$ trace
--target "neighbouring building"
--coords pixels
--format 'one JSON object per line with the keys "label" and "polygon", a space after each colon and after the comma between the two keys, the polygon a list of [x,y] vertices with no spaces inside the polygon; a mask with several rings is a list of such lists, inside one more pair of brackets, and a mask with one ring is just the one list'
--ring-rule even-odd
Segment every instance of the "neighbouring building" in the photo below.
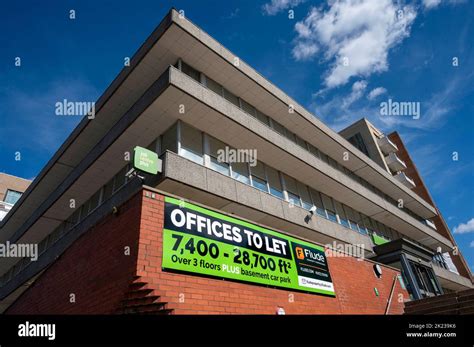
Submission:
{"label": "neighbouring building", "polygon": [[31,181],[29,180],[14,176],[3,173],[0,173],[0,223],[6,215],[11,209],[15,203],[19,200],[22,195],[26,190],[31,183]]}
{"label": "neighbouring building", "polygon": [[[364,119],[337,134],[198,27],[172,9],[96,103],[95,119],[84,118],[33,182],[21,200],[0,224],[0,244],[38,244],[38,259],[8,257],[0,261],[0,310],[8,314],[140,313],[173,314],[216,313],[279,314],[401,314],[407,301],[472,287],[472,275],[397,132],[386,136]],[[137,145],[159,155],[163,168],[157,175],[131,171],[133,152]]]}

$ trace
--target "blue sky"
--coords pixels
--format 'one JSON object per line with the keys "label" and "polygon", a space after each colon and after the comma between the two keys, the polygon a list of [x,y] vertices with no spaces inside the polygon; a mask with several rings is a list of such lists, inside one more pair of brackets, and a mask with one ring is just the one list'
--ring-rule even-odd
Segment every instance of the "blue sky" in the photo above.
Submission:
{"label": "blue sky", "polygon": [[[54,103],[60,100],[96,100],[122,68],[124,57],[132,55],[171,7],[185,10],[185,15],[334,129],[339,130],[363,116],[387,133],[396,130],[400,133],[442,213],[452,230],[470,266],[474,269],[474,212],[472,172],[474,168],[474,144],[473,135],[474,59],[473,36],[474,2],[458,0],[411,0],[311,1],[305,0],[228,1],[62,1],[2,2],[0,13],[0,123],[0,171],[27,178],[34,178],[80,120],[79,117],[59,117],[54,114]],[[380,103],[386,100],[419,102],[421,106],[420,119],[407,116],[380,116]],[[68,13],[73,8],[77,17],[71,21]],[[15,67],[15,57],[21,57],[21,67]],[[459,160],[452,161],[452,152],[458,152]],[[15,161],[15,152],[21,152],[21,161]],[[294,18],[289,18],[289,9],[294,10]],[[458,64],[453,66],[456,57]]]}

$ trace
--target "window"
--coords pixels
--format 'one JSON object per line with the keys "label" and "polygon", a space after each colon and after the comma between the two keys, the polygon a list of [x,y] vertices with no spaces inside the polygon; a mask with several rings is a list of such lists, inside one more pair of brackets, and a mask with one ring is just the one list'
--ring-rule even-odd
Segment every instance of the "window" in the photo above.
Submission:
{"label": "window", "polygon": [[268,180],[270,191],[271,194],[279,198],[284,199],[283,188],[282,188],[280,179],[278,171],[270,167],[266,166],[266,169]]}
{"label": "window", "polygon": [[223,95],[225,99],[229,101],[235,105],[240,108],[239,100],[237,96],[236,96],[232,93],[226,89],[224,87],[224,95]]}
{"label": "window", "polygon": [[301,198],[302,203],[302,207],[308,210],[310,210],[311,209],[313,205],[312,202],[307,186],[301,183],[302,182],[297,182],[299,195]]}
{"label": "window", "polygon": [[104,201],[108,199],[112,196],[113,188],[113,182],[114,182],[113,178],[105,185],[104,189],[104,193],[103,200]]}
{"label": "window", "polygon": [[196,70],[187,64],[183,62],[181,62],[181,71],[192,78],[198,82],[200,82],[200,72]]}
{"label": "window", "polygon": [[336,201],[334,201],[334,205],[336,210],[337,215],[339,216],[339,220],[341,224],[347,228],[350,228],[349,222],[345,212],[343,206],[340,202]]}
{"label": "window", "polygon": [[368,232],[369,235],[373,235],[371,234],[375,233],[376,228],[373,219],[369,217],[366,218],[368,219],[364,221],[364,223]]}
{"label": "window", "polygon": [[252,167],[251,168],[252,182],[252,186],[253,186],[258,189],[265,192],[268,192],[267,182],[265,174],[265,169],[264,164],[258,161],[256,166]]}
{"label": "window", "polygon": [[157,149],[158,149],[159,138],[157,139],[156,139],[149,144],[146,148],[154,152],[157,152],[158,153]]}
{"label": "window", "polygon": [[351,207],[344,205],[344,210],[349,220],[349,224],[351,229],[355,231],[359,232],[359,230],[357,220],[358,219],[356,215],[354,210]]}
{"label": "window", "polygon": [[416,282],[423,297],[429,297],[442,294],[437,284],[432,271],[433,270],[426,267],[415,263],[409,260],[409,263],[412,269]]}
{"label": "window", "polygon": [[100,204],[100,198],[101,190],[98,190],[89,200],[87,206],[88,207],[87,214],[89,214],[97,208]]}
{"label": "window", "polygon": [[127,167],[129,166],[126,166],[120,170],[116,175],[114,178],[114,184],[113,191],[114,193],[120,189],[125,183],[126,182],[126,178],[125,174],[127,173]]}
{"label": "window", "polygon": [[221,96],[223,96],[223,88],[220,84],[206,76],[206,84],[207,88],[211,90],[217,94]]}
{"label": "window", "polygon": [[288,201],[293,203],[294,205],[298,206],[302,206],[300,196],[299,197],[298,185],[297,181],[293,178],[285,174],[283,174],[284,182],[285,182],[285,186],[288,196]]}
{"label": "window", "polygon": [[242,109],[243,110],[251,115],[251,116],[256,117],[256,109],[251,105],[244,100],[240,98]]}
{"label": "window", "polygon": [[321,160],[328,164],[329,164],[329,157],[324,153],[320,152],[321,156],[321,158],[320,156]]}
{"label": "window", "polygon": [[311,197],[312,195],[312,200],[317,209],[317,213],[321,216],[325,218],[327,218],[326,212],[323,205],[320,193],[312,189],[310,191]]}
{"label": "window", "polygon": [[249,171],[247,163],[243,163],[237,162],[236,163],[232,163],[232,177],[246,184],[250,184]]}
{"label": "window", "polygon": [[332,199],[324,194],[321,194],[322,199],[324,207],[327,213],[328,219],[334,222],[337,222],[337,218],[334,206],[333,207]]}
{"label": "window", "polygon": [[82,207],[79,207],[69,218],[67,221],[69,223],[68,227],[71,228],[78,224],[82,216],[81,215],[81,211]]}
{"label": "window", "polygon": [[354,222],[357,224],[357,231],[364,234],[365,233],[364,230],[363,221],[361,215],[358,211],[354,210],[353,211]]}
{"label": "window", "polygon": [[310,152],[311,153],[318,158],[320,158],[320,153],[318,149],[314,146],[308,143],[308,148]]}
{"label": "window", "polygon": [[167,150],[177,153],[177,142],[178,144],[177,137],[177,126],[178,122],[177,122],[169,128],[163,133],[162,137],[160,155],[164,153]]}
{"label": "window", "polygon": [[368,233],[367,227],[366,225],[366,221],[368,217],[362,214],[360,214],[361,216],[361,221],[359,223],[359,231],[363,234],[367,235]]}
{"label": "window", "polygon": [[296,143],[296,141],[295,134],[290,131],[289,130],[285,128],[284,131],[285,136],[290,140],[291,140],[291,141]]}
{"label": "window", "polygon": [[284,136],[286,136],[285,131],[287,130],[281,124],[276,121],[272,119],[272,128],[279,133]]}
{"label": "window", "polygon": [[20,198],[22,195],[22,193],[20,192],[8,189],[7,189],[4,200],[6,203],[14,205]]}
{"label": "window", "polygon": [[258,120],[267,125],[269,125],[269,117],[267,116],[261,112],[257,110],[256,111],[256,115]]}
{"label": "window", "polygon": [[351,229],[355,231],[359,232],[359,230],[357,222],[353,220],[349,220],[350,226]]}
{"label": "window", "polygon": [[222,160],[224,159],[219,157],[219,151],[225,151],[226,144],[208,135],[209,140],[210,160],[210,168],[225,175],[229,175],[230,171],[230,167],[229,164]]}
{"label": "window", "polygon": [[357,133],[348,139],[348,140],[353,146],[357,148],[362,152],[368,156],[369,156],[369,154],[366,146],[361,134],[359,133]]}
{"label": "window", "polygon": [[180,123],[181,128],[180,131],[180,155],[199,164],[203,164],[202,136],[202,133],[198,130],[184,123]]}
{"label": "window", "polygon": [[391,238],[391,236],[387,230],[384,224],[381,223],[377,221],[377,225],[378,235],[384,237],[386,239],[390,240]]}
{"label": "window", "polygon": [[333,159],[329,157],[328,156],[328,161],[330,165],[331,166],[336,169],[338,169],[338,165],[337,165],[338,163]]}
{"label": "window", "polygon": [[295,134],[296,139],[296,143],[301,147],[305,149],[307,149],[306,144],[306,143],[303,139],[296,135]]}
{"label": "window", "polygon": [[386,228],[389,229],[390,232],[392,236],[392,239],[397,239],[401,238],[400,234],[395,230],[389,227]]}
{"label": "window", "polygon": [[344,173],[344,166],[342,166],[338,161],[337,164],[337,168],[340,172]]}

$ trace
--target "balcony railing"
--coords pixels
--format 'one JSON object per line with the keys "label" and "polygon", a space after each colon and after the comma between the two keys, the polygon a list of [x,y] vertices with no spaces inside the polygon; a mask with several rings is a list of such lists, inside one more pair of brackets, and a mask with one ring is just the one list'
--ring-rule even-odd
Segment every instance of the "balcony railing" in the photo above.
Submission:
{"label": "balcony railing", "polygon": [[407,167],[404,161],[403,161],[394,153],[390,153],[389,155],[385,157],[385,160],[389,168],[394,172],[405,170]]}
{"label": "balcony railing", "polygon": [[396,179],[407,187],[411,189],[415,187],[416,187],[414,180],[413,180],[407,176],[404,172],[399,172],[398,174],[394,175],[395,179]]}
{"label": "balcony railing", "polygon": [[377,139],[377,142],[381,150],[384,154],[385,155],[398,151],[398,147],[386,136],[384,136],[382,137]]}

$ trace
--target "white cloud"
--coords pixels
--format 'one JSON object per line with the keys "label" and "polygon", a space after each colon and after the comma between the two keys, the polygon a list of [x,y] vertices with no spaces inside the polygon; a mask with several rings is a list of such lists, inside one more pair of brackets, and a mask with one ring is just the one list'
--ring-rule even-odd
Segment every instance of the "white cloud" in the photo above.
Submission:
{"label": "white cloud", "polygon": [[471,241],[470,246],[468,247],[474,248],[474,241]]}
{"label": "white cloud", "polygon": [[271,0],[271,2],[263,5],[263,10],[265,14],[270,15],[275,15],[281,11],[285,10],[289,8],[295,7],[307,0]]}
{"label": "white cloud", "polygon": [[300,42],[295,45],[295,46],[293,50],[293,54],[296,59],[299,60],[305,60],[315,55],[319,50],[318,46],[316,44],[312,43],[304,43]]}
{"label": "white cloud", "polygon": [[394,101],[415,102],[420,102],[420,119],[414,119],[413,117],[401,116],[382,116],[380,113],[380,107],[379,103],[357,103],[353,104],[346,101],[351,99],[352,89],[350,93],[343,94],[339,91],[333,91],[332,97],[327,99],[323,96],[329,91],[320,91],[314,95],[314,99],[310,107],[320,119],[324,121],[335,130],[342,129],[363,117],[367,118],[378,128],[383,131],[391,131],[404,128],[427,130],[439,129],[452,117],[456,115],[455,111],[461,100],[472,93],[473,89],[470,82],[474,76],[474,71],[461,76],[457,76],[446,82],[442,89],[434,93],[429,97],[425,99],[419,99],[415,98],[407,100],[394,98]]}
{"label": "white cloud", "polygon": [[293,55],[296,60],[307,60],[314,58],[319,49],[325,52],[324,59],[332,64],[325,80],[325,87],[331,88],[346,84],[352,76],[362,76],[366,77],[376,72],[386,71],[388,67],[388,52],[409,35],[411,26],[416,16],[416,12],[412,6],[399,7],[390,0],[330,0],[326,11],[313,7],[304,20],[296,23],[295,28],[297,35],[294,42]]}
{"label": "white cloud", "polygon": [[441,2],[441,0],[424,0],[422,1],[425,8],[429,9],[437,7]]}
{"label": "white cloud", "polygon": [[453,232],[456,234],[461,234],[474,232],[474,218],[472,218],[466,223],[460,223],[458,226],[454,227]]}
{"label": "white cloud", "polygon": [[436,8],[440,5],[451,4],[449,5],[454,5],[467,2],[465,1],[467,0],[422,0],[422,5],[423,5],[425,9],[430,10]]}
{"label": "white cloud", "polygon": [[364,80],[360,80],[362,81],[357,81],[352,85],[352,89],[350,94],[342,100],[342,108],[346,108],[356,101],[362,97],[367,87],[367,82]]}
{"label": "white cloud", "polygon": [[387,90],[383,87],[378,87],[370,91],[367,97],[370,100],[372,100],[383,94],[387,92]]}

